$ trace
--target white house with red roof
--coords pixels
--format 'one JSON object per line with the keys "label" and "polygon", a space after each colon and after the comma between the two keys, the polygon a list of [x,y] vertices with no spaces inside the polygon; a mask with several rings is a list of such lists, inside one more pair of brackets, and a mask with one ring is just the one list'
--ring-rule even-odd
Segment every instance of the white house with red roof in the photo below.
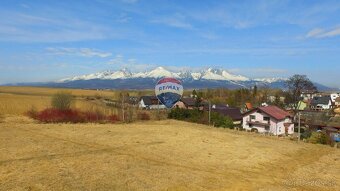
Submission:
{"label": "white house with red roof", "polygon": [[294,128],[293,117],[287,112],[275,106],[267,106],[263,107],[258,107],[251,110],[243,114],[243,116],[242,125],[245,130],[258,132],[261,133],[269,133],[275,135],[282,135],[293,134],[294,132]]}

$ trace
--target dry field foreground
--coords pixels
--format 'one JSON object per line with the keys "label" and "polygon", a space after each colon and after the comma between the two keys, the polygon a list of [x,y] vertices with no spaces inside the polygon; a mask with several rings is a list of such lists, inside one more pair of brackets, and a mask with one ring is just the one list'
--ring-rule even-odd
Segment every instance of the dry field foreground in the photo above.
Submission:
{"label": "dry field foreground", "polygon": [[[107,115],[113,114],[117,114],[116,109],[107,107],[99,101],[89,101],[84,98],[90,95],[90,97],[99,96],[105,98],[116,99],[119,93],[118,91],[99,91],[93,90],[71,89],[54,88],[40,87],[12,87],[0,86],[0,114],[18,115],[22,115],[33,108],[39,111],[47,108],[51,106],[51,98],[53,94],[63,91],[71,93],[75,96],[74,103],[71,107],[86,111],[100,111]],[[133,95],[136,93],[132,91],[131,94]]]}
{"label": "dry field foreground", "polygon": [[298,143],[287,140],[222,129],[210,128],[206,126],[170,120],[128,124],[38,124],[24,117],[5,116],[0,124],[0,190],[288,190],[336,190],[340,184],[340,151],[327,146]]}

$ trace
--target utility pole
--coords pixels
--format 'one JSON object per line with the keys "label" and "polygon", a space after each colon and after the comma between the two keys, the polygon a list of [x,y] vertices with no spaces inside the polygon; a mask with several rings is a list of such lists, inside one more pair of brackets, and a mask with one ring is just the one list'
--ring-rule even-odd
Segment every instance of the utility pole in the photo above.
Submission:
{"label": "utility pole", "polygon": [[122,94],[122,119],[123,123],[125,120],[124,107],[124,98],[125,100],[124,91]]}
{"label": "utility pole", "polygon": [[209,127],[211,124],[211,104],[210,100],[208,101],[209,105],[209,111],[208,109],[209,113]]}
{"label": "utility pole", "polygon": [[300,142],[300,112],[298,112],[298,142]]}
{"label": "utility pole", "polygon": [[157,117],[159,121],[160,119],[160,101],[158,99],[157,112]]}

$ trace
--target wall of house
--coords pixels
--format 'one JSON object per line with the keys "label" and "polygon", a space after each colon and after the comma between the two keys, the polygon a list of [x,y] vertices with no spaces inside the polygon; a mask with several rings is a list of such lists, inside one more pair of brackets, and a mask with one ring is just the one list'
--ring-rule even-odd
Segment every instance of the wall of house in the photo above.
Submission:
{"label": "wall of house", "polygon": [[266,128],[262,126],[253,125],[252,127],[249,127],[249,124],[246,122],[250,121],[250,116],[250,115],[254,115],[255,117],[256,118],[251,120],[251,121],[255,121],[263,123],[267,123],[267,121],[265,121],[264,122],[263,117],[271,117],[264,113],[254,112],[255,113],[251,113],[248,115],[243,117],[243,128],[247,130],[251,130],[252,128],[256,128],[260,133],[269,132],[275,132],[275,128],[276,128],[274,121],[272,121],[272,118],[269,124],[270,126],[266,131]]}
{"label": "wall of house", "polygon": [[152,109],[166,109],[166,106],[164,105],[150,105],[149,108]]}
{"label": "wall of house", "polygon": [[162,104],[163,105],[145,105],[144,101],[142,99],[139,103],[139,108],[147,109],[145,108],[150,109],[165,109],[166,107],[166,106]]}
{"label": "wall of house", "polygon": [[143,100],[142,99],[139,103],[139,108],[145,108],[147,106],[145,105]]}
{"label": "wall of house", "polygon": [[178,101],[174,106],[174,108],[181,108],[185,109],[186,108],[185,104],[181,101]]}
{"label": "wall of house", "polygon": [[[292,121],[293,120],[289,118],[283,119],[285,120],[278,121],[264,113],[261,113],[255,112],[243,117],[243,128],[247,130],[252,130],[250,129],[255,128],[257,129],[259,133],[270,133],[274,135],[284,135],[285,133],[285,128],[284,123],[291,123]],[[255,117],[256,118],[251,121],[257,121],[262,123],[266,123],[267,122],[263,120],[263,117],[270,117],[270,119],[269,128],[266,129],[265,127],[261,126],[254,125],[251,127],[248,126],[250,125],[246,122],[250,121],[250,115],[254,115]],[[288,128],[288,134],[293,134],[294,132],[294,124],[291,124]]]}
{"label": "wall of house", "polygon": [[330,94],[330,95],[332,102],[335,102],[335,99],[338,97],[340,97],[340,93],[334,93]]}

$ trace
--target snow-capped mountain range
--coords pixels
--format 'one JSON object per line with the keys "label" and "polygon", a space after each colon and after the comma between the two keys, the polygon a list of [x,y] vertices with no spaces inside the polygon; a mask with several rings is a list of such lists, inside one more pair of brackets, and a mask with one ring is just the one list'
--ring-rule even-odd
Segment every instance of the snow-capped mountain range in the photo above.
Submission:
{"label": "snow-capped mountain range", "polygon": [[[81,80],[92,80],[97,79],[108,80],[125,79],[148,78],[156,78],[156,79],[164,77],[172,77],[183,80],[212,80],[229,81],[240,82],[249,81],[252,80],[244,76],[232,74],[226,70],[217,69],[209,68],[207,70],[203,70],[199,72],[184,71],[180,72],[172,72],[162,67],[158,67],[152,70],[144,72],[138,72],[134,73],[127,70],[128,69],[124,69],[117,71],[108,71],[100,72],[92,74],[77,76],[60,80],[59,82],[65,82]],[[254,79],[257,81],[263,82],[267,82],[271,83],[280,80],[284,80],[281,78],[265,78],[263,79]]]}
{"label": "snow-capped mountain range", "polygon": [[[26,83],[6,84],[9,85],[32,86],[44,86],[53,87],[74,88],[101,89],[153,89],[158,80],[163,77],[173,77],[182,81],[184,88],[189,89],[216,88],[226,88],[233,89],[254,87],[255,85],[259,87],[264,86],[272,88],[278,88],[285,89],[285,78],[259,78],[253,79],[240,75],[236,75],[231,73],[226,70],[209,68],[198,72],[196,71],[187,71],[175,72],[168,70],[163,67],[157,67],[157,68],[144,72],[131,72],[126,69],[115,71],[105,71],[62,79],[54,82]],[[317,83],[314,83],[320,91],[332,89]]]}

